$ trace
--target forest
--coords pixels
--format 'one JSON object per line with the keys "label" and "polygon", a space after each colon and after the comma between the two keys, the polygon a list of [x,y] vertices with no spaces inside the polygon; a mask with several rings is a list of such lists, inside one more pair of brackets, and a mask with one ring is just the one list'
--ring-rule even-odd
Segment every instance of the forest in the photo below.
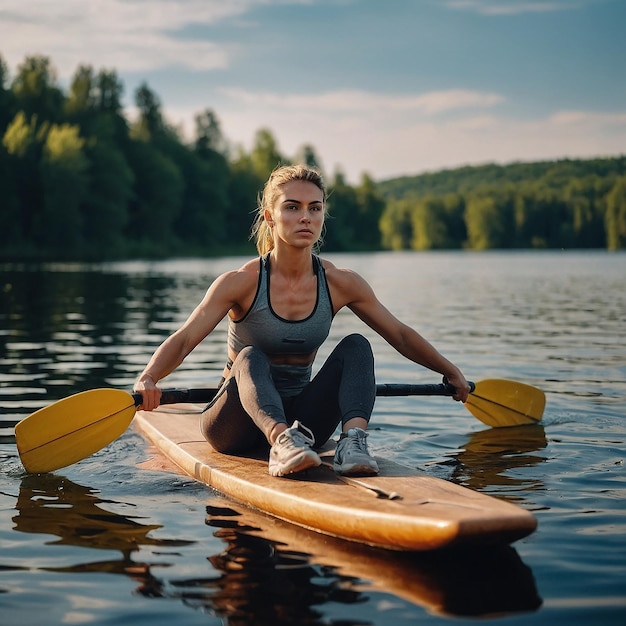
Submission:
{"label": "forest", "polygon": [[[184,139],[182,132],[167,122],[159,96],[145,82],[133,93],[138,116],[130,122],[123,109],[124,87],[116,72],[79,65],[66,90],[61,89],[53,63],[47,56],[29,56],[19,65],[13,77],[0,54],[0,260],[11,261],[81,260],[94,261],[128,258],[158,258],[252,253],[249,231],[262,185],[277,164],[299,162],[320,166],[313,144],[304,144],[295,156],[282,154],[270,128],[258,129],[250,151],[232,145],[222,133],[217,113],[209,107],[196,114],[193,139]],[[626,248],[626,155],[599,159],[473,166],[377,182],[364,173],[358,186],[348,184],[341,170],[325,176],[329,187],[328,222],[322,249],[329,251],[542,248],[600,248],[615,250]]]}
{"label": "forest", "polygon": [[570,249],[600,248],[615,250],[626,248],[626,156],[610,158],[585,160],[567,160],[468,167],[379,182],[376,186],[387,202],[380,223],[382,246],[393,249],[433,249],[464,248],[481,250],[518,248],[537,249],[547,248]]}

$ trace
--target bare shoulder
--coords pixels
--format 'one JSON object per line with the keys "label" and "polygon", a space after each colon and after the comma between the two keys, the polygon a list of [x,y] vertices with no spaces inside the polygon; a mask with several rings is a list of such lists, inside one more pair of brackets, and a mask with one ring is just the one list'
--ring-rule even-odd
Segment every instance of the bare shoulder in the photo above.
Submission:
{"label": "bare shoulder", "polygon": [[255,295],[260,269],[259,259],[255,258],[247,262],[239,268],[225,272],[216,278],[207,292],[206,299],[219,301],[236,316],[249,308]]}
{"label": "bare shoulder", "polygon": [[326,259],[321,259],[329,284],[339,287],[349,287],[353,284],[364,283],[365,281],[357,272],[349,268],[341,268]]}
{"label": "bare shoulder", "polygon": [[259,263],[258,259],[253,259],[236,269],[229,270],[221,274],[214,280],[209,289],[220,288],[235,288],[256,282],[259,274]]}
{"label": "bare shoulder", "polygon": [[369,284],[362,276],[352,269],[346,268],[340,268],[326,259],[322,259],[322,262],[334,305],[337,310],[345,306],[349,306],[375,297],[372,289]]}

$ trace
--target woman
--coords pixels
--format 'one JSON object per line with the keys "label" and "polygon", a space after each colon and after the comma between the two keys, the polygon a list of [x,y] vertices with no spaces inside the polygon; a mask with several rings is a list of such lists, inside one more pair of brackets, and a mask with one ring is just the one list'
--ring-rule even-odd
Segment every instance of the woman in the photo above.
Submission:
{"label": "woman", "polygon": [[378,473],[378,465],[368,452],[366,431],[375,401],[374,359],[369,342],[359,334],[349,335],[337,345],[313,379],[312,366],[318,349],[327,337],[334,315],[346,306],[406,358],[443,375],[457,389],[453,399],[465,402],[470,388],[461,371],[415,331],[390,314],[361,276],[317,257],[313,251],[321,236],[325,218],[326,190],[319,172],[301,165],[277,167],[264,186],[253,231],[260,256],[217,278],[186,322],[157,349],[134,386],[142,394],[144,410],[154,410],[160,403],[159,380],[171,373],[223,318],[228,315],[228,359],[216,397],[204,410],[201,421],[202,433],[215,449],[224,453],[244,453],[269,443],[269,474],[281,477],[322,463],[314,448],[325,443],[341,423],[341,433],[334,459],[335,472],[345,475],[372,475]]}

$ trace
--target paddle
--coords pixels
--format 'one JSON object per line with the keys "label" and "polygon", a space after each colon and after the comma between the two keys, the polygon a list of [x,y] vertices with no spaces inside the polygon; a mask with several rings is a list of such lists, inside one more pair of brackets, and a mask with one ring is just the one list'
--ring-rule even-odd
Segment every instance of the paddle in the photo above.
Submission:
{"label": "paddle", "polygon": [[[141,394],[112,389],[96,389],[75,394],[41,409],[20,421],[15,427],[17,448],[25,469],[32,473],[49,472],[75,463],[100,450],[122,434],[129,426],[142,400]],[[472,392],[465,405],[476,418],[490,426],[499,427],[534,423],[540,420],[545,406],[545,396],[541,390],[524,384],[506,380],[490,379],[472,385]],[[402,384],[377,384],[376,396],[424,396],[431,395],[452,396],[456,391],[451,385],[445,383],[420,385]],[[163,389],[161,404],[186,403],[207,403],[213,398],[217,389]]]}

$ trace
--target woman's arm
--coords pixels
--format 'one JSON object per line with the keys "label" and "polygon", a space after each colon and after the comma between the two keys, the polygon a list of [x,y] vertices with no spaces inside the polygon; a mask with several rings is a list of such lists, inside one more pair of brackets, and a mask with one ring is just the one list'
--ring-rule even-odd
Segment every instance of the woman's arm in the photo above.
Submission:
{"label": "woman's arm", "polygon": [[223,274],[212,283],[202,300],[179,329],[166,339],[156,350],[134,385],[134,390],[141,393],[143,398],[142,409],[151,411],[159,405],[161,392],[156,383],[176,369],[201,341],[209,335],[230,310],[240,307],[240,303],[245,302],[247,294],[256,287],[256,275],[245,268]]}
{"label": "woman's arm", "polygon": [[403,356],[416,363],[441,374],[456,388],[455,400],[466,401],[469,393],[469,386],[460,369],[445,357],[431,344],[415,330],[395,317],[379,300],[370,285],[358,274],[350,270],[337,269],[329,263],[327,274],[333,301],[336,310],[346,306],[352,310],[356,315],[381,336]]}

